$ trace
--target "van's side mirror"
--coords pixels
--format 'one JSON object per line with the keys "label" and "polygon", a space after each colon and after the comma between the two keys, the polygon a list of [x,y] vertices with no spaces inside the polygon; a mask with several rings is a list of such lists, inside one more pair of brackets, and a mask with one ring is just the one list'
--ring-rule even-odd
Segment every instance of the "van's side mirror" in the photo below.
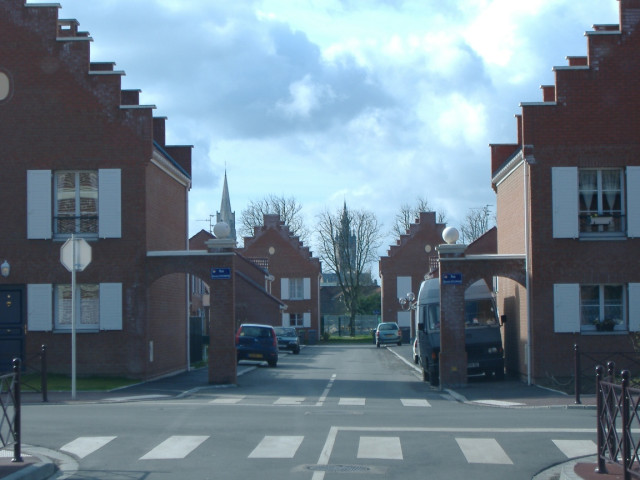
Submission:
{"label": "van's side mirror", "polygon": [[424,331],[425,325],[423,322],[419,322],[421,323],[418,323],[418,330],[420,331]]}
{"label": "van's side mirror", "polygon": [[501,326],[505,324],[506,324],[507,320],[507,316],[505,315],[501,315],[500,318],[501,322]]}

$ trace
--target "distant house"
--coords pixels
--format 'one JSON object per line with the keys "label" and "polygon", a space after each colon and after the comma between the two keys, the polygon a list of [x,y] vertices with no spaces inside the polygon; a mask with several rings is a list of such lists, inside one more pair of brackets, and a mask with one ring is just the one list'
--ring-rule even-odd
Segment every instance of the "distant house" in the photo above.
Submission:
{"label": "distant house", "polygon": [[[78,21],[58,19],[59,4],[26,4],[20,1],[0,2],[0,162],[3,172],[0,178],[0,200],[5,207],[0,247],[3,262],[9,267],[0,280],[0,366],[4,369],[12,357],[32,358],[46,344],[49,372],[70,373],[72,300],[77,322],[77,374],[116,375],[147,379],[188,368],[186,318],[187,285],[185,273],[168,273],[147,286],[145,278],[148,250],[187,250],[187,197],[191,184],[191,147],[165,145],[165,118],[153,118],[153,105],[139,105],[139,90],[121,90],[122,71],[115,70],[112,62],[95,63],[90,60],[91,37],[78,29]],[[92,262],[77,275],[76,292],[71,292],[71,275],[60,262],[60,248],[72,235],[83,238],[91,246]]]}
{"label": "distant house", "polygon": [[379,263],[379,274],[381,279],[382,299],[382,322],[396,322],[402,327],[411,327],[411,336],[415,336],[415,325],[411,325],[411,312],[403,308],[398,299],[405,298],[410,291],[417,296],[421,283],[426,275],[437,265],[438,255],[435,248],[443,243],[442,232],[446,228],[446,224],[436,222],[436,212],[421,212],[415,223],[411,224],[407,232],[398,239],[396,245],[390,246],[386,256],[381,257]]}
{"label": "distant house", "polygon": [[505,332],[506,369],[536,382],[573,375],[574,344],[586,352],[628,352],[632,350],[629,334],[640,331],[640,98],[637,91],[640,68],[640,0],[620,0],[620,25],[595,25],[593,31],[587,32],[587,56],[567,57],[568,65],[555,68],[555,84],[542,86],[542,102],[522,102],[522,112],[517,117],[517,141],[511,145],[491,144],[492,185],[497,195],[497,245],[499,254],[525,254],[528,286],[503,278],[499,279],[499,307],[508,319]]}
{"label": "distant house", "polygon": [[313,330],[317,336],[319,329],[319,309],[320,297],[319,288],[321,272],[320,262],[298,238],[292,235],[289,229],[280,219],[278,215],[264,215],[264,222],[262,226],[255,227],[253,236],[244,238],[244,247],[238,250],[239,254],[265,269],[272,277],[270,293],[281,300],[285,305],[277,325],[292,326],[306,331]]}

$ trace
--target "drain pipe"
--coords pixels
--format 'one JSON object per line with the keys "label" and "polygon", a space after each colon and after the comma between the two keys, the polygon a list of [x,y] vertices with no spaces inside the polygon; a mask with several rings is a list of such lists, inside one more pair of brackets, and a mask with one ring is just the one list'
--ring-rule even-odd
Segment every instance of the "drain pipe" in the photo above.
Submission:
{"label": "drain pipe", "polygon": [[530,173],[530,165],[535,164],[535,160],[532,153],[533,149],[533,145],[525,145],[523,151],[523,156],[524,160],[523,164],[524,172],[523,176],[524,180],[524,219],[525,275],[526,303],[527,302],[526,312],[527,318],[527,342],[526,346],[527,350],[527,384],[532,386],[532,369],[531,365],[532,357],[531,349],[532,341],[531,299],[530,288],[530,225],[529,221],[530,217],[529,185]]}

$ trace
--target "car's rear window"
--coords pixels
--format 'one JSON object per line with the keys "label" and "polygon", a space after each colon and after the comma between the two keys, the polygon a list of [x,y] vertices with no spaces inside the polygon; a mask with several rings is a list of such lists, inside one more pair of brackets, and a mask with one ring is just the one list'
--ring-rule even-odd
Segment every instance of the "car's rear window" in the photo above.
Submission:
{"label": "car's rear window", "polygon": [[397,330],[398,328],[399,327],[395,324],[393,323],[389,323],[387,324],[380,324],[378,327],[379,330]]}
{"label": "car's rear window", "polygon": [[267,328],[250,326],[246,326],[241,329],[240,336],[255,337],[271,337],[271,330]]}
{"label": "car's rear window", "polygon": [[296,331],[295,329],[291,328],[275,328],[276,334],[280,336],[297,336]]}

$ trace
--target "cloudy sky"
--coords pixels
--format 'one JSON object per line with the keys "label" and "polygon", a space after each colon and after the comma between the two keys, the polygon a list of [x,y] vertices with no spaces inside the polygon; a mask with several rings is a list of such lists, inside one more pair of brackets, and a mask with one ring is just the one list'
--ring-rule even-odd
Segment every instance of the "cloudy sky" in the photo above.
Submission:
{"label": "cloudy sky", "polygon": [[[595,24],[618,23],[618,0],[283,0],[61,0],[60,18],[75,18],[93,38],[91,60],[116,62],[116,69],[126,71],[122,88],[142,90],[140,103],[157,105],[155,116],[167,116],[167,144],[193,145],[193,183],[190,195],[190,235],[208,227],[208,216],[219,210],[224,170],[226,166],[233,210],[238,218],[249,202],[271,194],[296,197],[312,227],[318,211],[338,209],[345,200],[349,207],[374,211],[387,233],[400,206],[425,197],[435,210],[446,212],[449,225],[459,226],[470,209],[496,204],[490,185],[490,143],[515,143],[515,119],[520,102],[541,100],[540,84],[554,84],[553,65],[565,65],[567,55],[586,55],[586,32]],[[395,243],[390,235],[383,245]]]}

